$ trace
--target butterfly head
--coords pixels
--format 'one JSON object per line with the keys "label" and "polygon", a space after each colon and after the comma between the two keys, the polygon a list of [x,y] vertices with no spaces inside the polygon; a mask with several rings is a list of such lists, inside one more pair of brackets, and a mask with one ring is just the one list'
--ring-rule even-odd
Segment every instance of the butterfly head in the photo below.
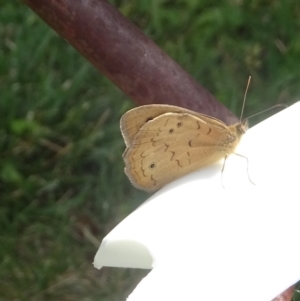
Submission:
{"label": "butterfly head", "polygon": [[248,120],[246,119],[237,124],[236,128],[238,133],[241,135],[245,134],[248,129]]}

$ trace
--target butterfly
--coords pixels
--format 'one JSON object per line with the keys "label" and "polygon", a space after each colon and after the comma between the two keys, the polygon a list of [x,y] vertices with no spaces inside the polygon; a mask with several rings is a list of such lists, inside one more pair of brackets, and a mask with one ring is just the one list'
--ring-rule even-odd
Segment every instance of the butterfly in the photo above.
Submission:
{"label": "butterfly", "polygon": [[233,153],[241,138],[248,128],[248,124],[247,120],[228,126],[220,120],[215,118],[180,107],[169,105],[153,104],[138,107],[128,111],[122,117],[120,121],[120,127],[126,145],[126,149],[123,155],[125,166],[125,172],[133,185],[137,188],[142,190],[151,191],[157,190],[172,181],[184,175],[202,168],[218,161]]}

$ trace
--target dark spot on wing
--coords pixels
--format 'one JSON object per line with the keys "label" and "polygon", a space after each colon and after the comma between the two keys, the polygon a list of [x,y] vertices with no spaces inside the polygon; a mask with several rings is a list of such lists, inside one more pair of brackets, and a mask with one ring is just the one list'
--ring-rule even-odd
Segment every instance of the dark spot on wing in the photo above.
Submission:
{"label": "dark spot on wing", "polygon": [[156,164],[155,163],[151,163],[149,166],[150,169],[154,169],[156,166]]}

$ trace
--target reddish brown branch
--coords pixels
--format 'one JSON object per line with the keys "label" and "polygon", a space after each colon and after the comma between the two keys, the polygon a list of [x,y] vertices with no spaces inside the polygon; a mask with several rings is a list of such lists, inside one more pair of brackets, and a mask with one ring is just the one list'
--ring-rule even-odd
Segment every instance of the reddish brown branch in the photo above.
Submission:
{"label": "reddish brown branch", "polygon": [[235,123],[237,119],[230,111],[221,104],[206,90],[200,85],[175,62],[158,47],[134,25],[117,11],[115,7],[103,0],[22,0],[29,6],[46,22],[65,39],[72,45],[105,75],[138,104],[160,103],[173,104],[214,116],[229,124]]}

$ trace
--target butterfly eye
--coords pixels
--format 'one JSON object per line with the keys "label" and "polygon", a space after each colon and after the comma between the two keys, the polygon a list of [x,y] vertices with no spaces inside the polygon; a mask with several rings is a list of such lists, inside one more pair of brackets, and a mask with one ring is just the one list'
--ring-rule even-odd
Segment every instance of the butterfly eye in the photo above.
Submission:
{"label": "butterfly eye", "polygon": [[151,163],[149,167],[150,169],[154,169],[155,167],[155,163]]}
{"label": "butterfly eye", "polygon": [[174,131],[174,129],[170,129],[169,132],[171,135]]}
{"label": "butterfly eye", "polygon": [[178,124],[177,122],[177,127],[181,127],[182,125],[182,123],[180,121]]}

